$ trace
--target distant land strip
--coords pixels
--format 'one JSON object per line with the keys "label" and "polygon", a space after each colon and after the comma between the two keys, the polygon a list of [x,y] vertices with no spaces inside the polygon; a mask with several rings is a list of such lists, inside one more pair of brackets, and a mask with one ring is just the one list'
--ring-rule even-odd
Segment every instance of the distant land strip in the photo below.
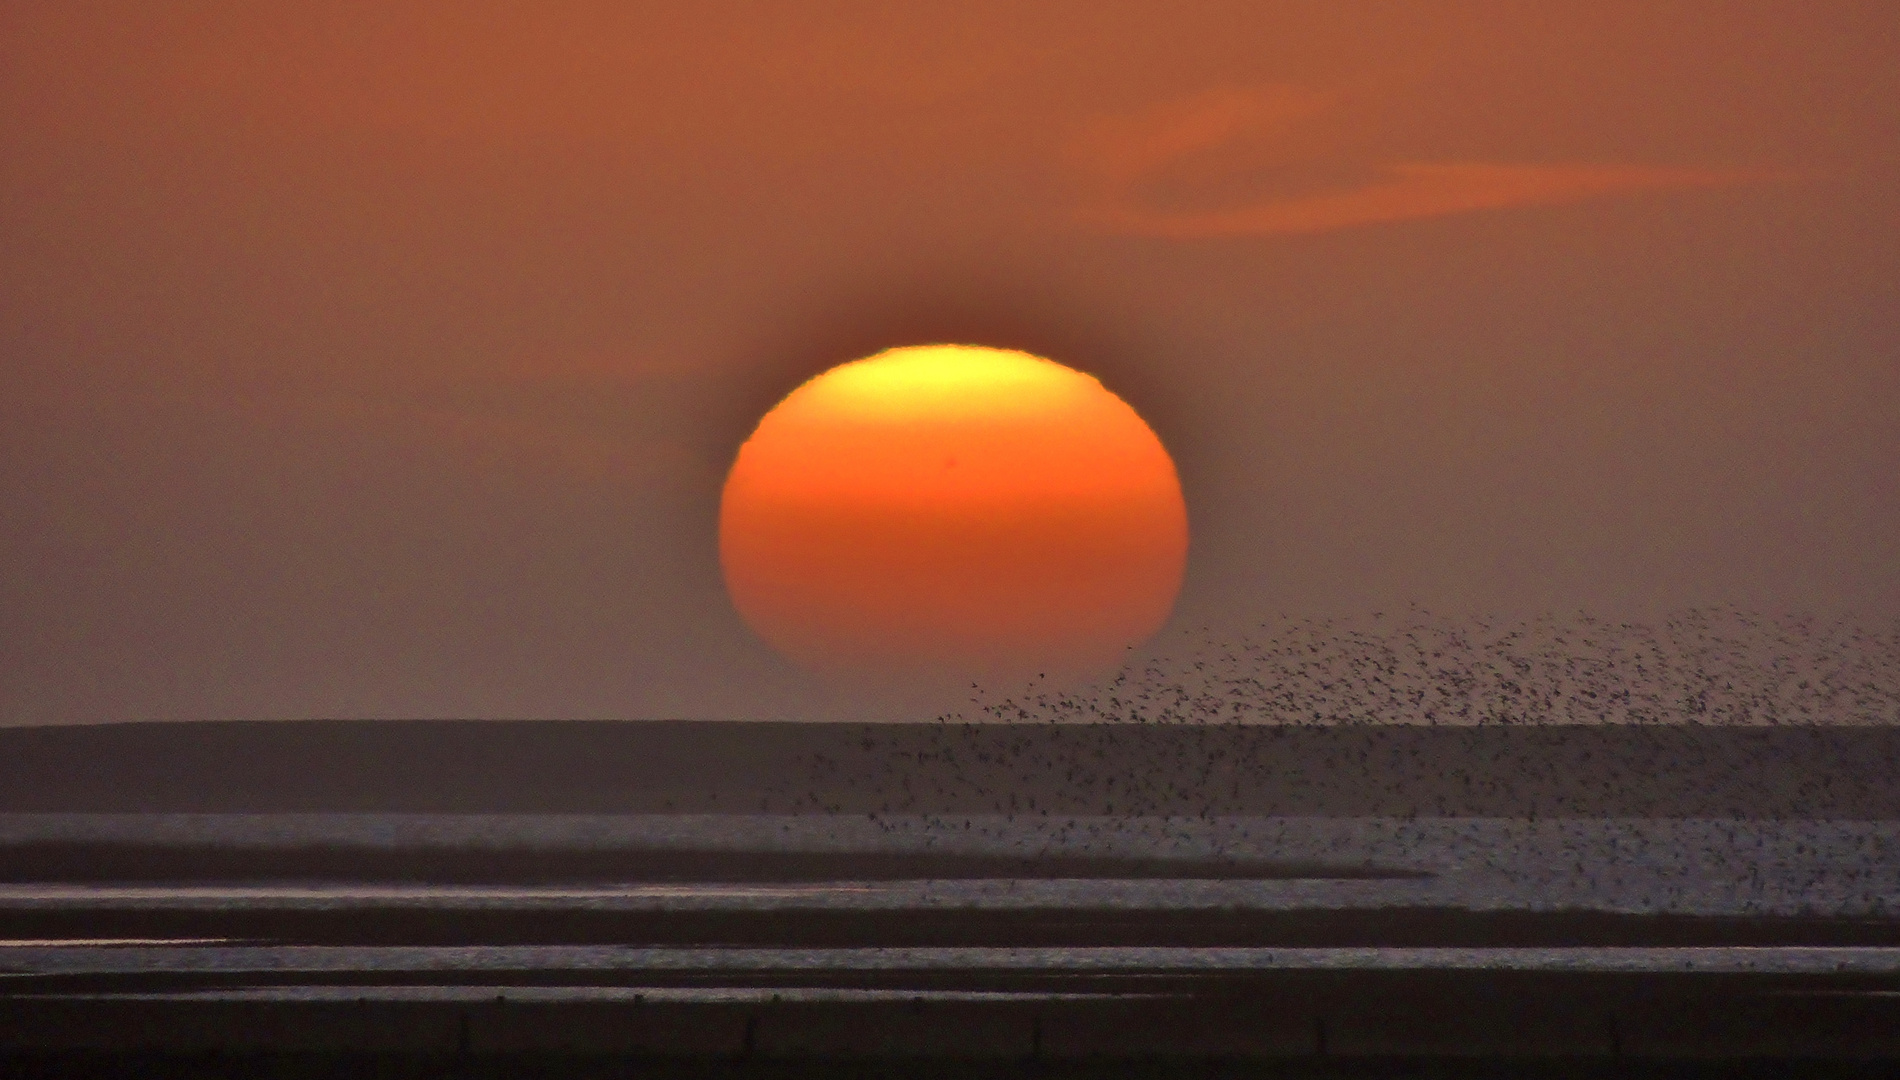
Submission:
{"label": "distant land strip", "polygon": [[1473,727],[1066,724],[872,724],[664,721],[335,721],[179,722],[0,728],[0,812],[67,813],[823,814],[924,815],[938,814],[1411,817],[1678,817],[1832,819],[1900,819],[1900,728],[1537,725]]}

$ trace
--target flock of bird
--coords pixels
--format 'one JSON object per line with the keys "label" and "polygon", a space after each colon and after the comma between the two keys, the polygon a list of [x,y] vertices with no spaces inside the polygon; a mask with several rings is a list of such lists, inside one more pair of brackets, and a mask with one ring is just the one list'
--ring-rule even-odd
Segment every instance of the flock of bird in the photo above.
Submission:
{"label": "flock of bird", "polygon": [[1655,624],[1605,621],[1582,615],[1519,621],[1444,618],[1413,607],[1402,613],[1353,619],[1283,618],[1226,641],[1206,630],[1179,636],[1180,651],[1132,663],[1098,686],[1061,690],[1035,685],[1003,697],[979,687],[970,713],[944,716],[945,721],[1346,724],[1900,724],[1900,618],[1881,626],[1850,620],[1759,616],[1728,608],[1692,609]]}
{"label": "flock of bird", "polygon": [[[934,724],[867,727],[857,744],[812,751],[768,800],[773,811],[915,814],[1211,818],[1227,815],[1522,816],[1893,816],[1890,778],[1900,773],[1899,741],[1867,727],[1900,725],[1900,626],[1753,616],[1729,609],[1696,609],[1654,625],[1551,618],[1522,622],[1446,619],[1413,609],[1356,620],[1283,619],[1232,641],[1192,635],[1175,655],[1143,659],[1096,686],[1062,689],[1041,681],[1007,696],[976,690],[969,712],[943,715]],[[1750,739],[1722,735],[1737,726],[1760,732]]]}

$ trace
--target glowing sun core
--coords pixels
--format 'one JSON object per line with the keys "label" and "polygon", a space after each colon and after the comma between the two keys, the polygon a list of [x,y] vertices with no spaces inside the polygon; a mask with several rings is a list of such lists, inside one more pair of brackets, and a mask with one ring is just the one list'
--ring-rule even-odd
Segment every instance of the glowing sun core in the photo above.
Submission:
{"label": "glowing sun core", "polygon": [[968,346],[938,345],[894,349],[837,367],[803,384],[767,414],[740,450],[724,487],[720,525],[721,558],[729,593],[747,623],[782,654],[815,669],[995,675],[1080,670],[1112,661],[1165,622],[1181,583],[1188,541],[1185,508],[1172,460],[1145,421],[1093,377],[1027,353]]}

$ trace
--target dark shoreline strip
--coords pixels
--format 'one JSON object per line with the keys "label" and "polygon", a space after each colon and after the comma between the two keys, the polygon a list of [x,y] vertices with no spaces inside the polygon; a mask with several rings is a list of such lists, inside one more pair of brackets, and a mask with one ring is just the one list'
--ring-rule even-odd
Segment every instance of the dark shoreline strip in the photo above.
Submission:
{"label": "dark shoreline strip", "polygon": [[270,881],[449,884],[795,883],[937,879],[1413,880],[1432,876],[1422,871],[1359,865],[1201,859],[917,852],[822,852],[650,850],[550,850],[320,846],[261,848],[51,842],[0,846],[0,883],[217,883]]}

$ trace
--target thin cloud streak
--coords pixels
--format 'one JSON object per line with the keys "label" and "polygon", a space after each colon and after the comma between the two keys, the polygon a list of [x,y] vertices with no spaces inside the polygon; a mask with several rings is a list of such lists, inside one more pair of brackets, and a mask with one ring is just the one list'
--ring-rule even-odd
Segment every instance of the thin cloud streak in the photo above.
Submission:
{"label": "thin cloud streak", "polygon": [[[1280,87],[1251,90],[1221,90],[1098,124],[1071,144],[1071,154],[1093,178],[1096,195],[1073,213],[1075,223],[1105,232],[1181,240],[1318,233],[1506,208],[1560,205],[1645,192],[1702,189],[1792,179],[1791,171],[1759,167],[1688,167],[1619,162],[1404,161],[1373,166],[1369,181],[1332,190],[1280,196],[1214,209],[1176,210],[1158,206],[1146,194],[1168,173],[1206,153],[1244,144],[1270,144],[1284,138],[1293,124],[1325,111],[1322,97]],[[1305,154],[1275,154],[1289,165]],[[1205,180],[1209,171],[1204,161],[1196,171]]]}

